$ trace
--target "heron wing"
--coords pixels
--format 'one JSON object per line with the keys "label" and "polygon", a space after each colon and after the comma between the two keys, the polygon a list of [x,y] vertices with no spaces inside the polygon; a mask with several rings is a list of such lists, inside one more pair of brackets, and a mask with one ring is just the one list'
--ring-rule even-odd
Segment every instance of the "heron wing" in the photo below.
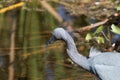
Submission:
{"label": "heron wing", "polygon": [[89,55],[89,57],[93,57],[98,55],[102,53],[102,52],[93,47],[91,47]]}
{"label": "heron wing", "polygon": [[99,79],[106,80],[120,80],[120,67],[113,66],[101,65],[95,65],[94,67],[95,69],[95,73],[101,78]]}

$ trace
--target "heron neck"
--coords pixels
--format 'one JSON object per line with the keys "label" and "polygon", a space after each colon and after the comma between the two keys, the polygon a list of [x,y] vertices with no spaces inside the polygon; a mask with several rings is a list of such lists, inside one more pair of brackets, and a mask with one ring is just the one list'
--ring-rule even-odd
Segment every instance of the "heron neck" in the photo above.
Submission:
{"label": "heron neck", "polygon": [[86,57],[79,53],[77,49],[74,41],[71,36],[67,36],[69,37],[65,40],[67,45],[67,53],[72,60],[77,64],[83,68],[87,70],[90,70],[88,59]]}

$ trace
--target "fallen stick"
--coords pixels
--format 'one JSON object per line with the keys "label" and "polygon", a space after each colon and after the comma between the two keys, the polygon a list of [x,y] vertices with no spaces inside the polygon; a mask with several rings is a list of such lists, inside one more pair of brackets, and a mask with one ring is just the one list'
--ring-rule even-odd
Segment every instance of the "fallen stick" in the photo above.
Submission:
{"label": "fallen stick", "polygon": [[53,8],[44,0],[39,0],[39,1],[43,7],[55,17],[60,23],[64,21],[63,20],[61,16],[53,9],[55,8]]}
{"label": "fallen stick", "polygon": [[19,2],[21,3],[14,4],[10,6],[6,7],[2,9],[0,9],[0,13],[4,13],[10,10],[12,10],[19,7],[23,6],[25,3],[23,2]]}
{"label": "fallen stick", "polygon": [[97,27],[106,23],[109,19],[104,19],[106,20],[93,24],[92,24],[88,26],[83,27],[78,29],[74,29],[76,30],[74,31],[81,32],[88,30],[92,30],[90,29]]}

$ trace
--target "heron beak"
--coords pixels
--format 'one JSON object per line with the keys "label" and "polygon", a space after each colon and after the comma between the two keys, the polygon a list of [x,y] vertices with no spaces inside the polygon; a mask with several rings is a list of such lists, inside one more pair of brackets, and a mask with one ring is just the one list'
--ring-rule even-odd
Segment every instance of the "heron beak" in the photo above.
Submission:
{"label": "heron beak", "polygon": [[50,46],[48,45],[51,44],[57,40],[55,36],[52,36],[48,41],[46,45],[46,46]]}

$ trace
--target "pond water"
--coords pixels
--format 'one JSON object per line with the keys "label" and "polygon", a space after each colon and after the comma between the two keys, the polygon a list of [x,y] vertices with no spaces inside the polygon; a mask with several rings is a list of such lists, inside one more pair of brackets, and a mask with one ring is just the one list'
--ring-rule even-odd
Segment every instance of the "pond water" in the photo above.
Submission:
{"label": "pond water", "polygon": [[[95,76],[88,72],[83,69],[76,64],[71,61],[69,57],[66,53],[66,48],[64,42],[60,41],[58,41],[53,44],[52,44],[46,48],[44,46],[47,41],[49,38],[50,33],[45,35],[41,34],[44,36],[40,36],[43,38],[42,44],[38,46],[40,46],[41,47],[40,49],[35,56],[30,59],[36,58],[36,61],[37,65],[33,63],[31,64],[29,64],[29,62],[30,56],[34,56],[32,55],[26,57],[28,58],[21,60],[19,56],[16,56],[15,67],[16,73],[15,71],[16,80],[33,80],[25,77],[28,77],[26,76],[33,75],[34,73],[34,72],[30,74],[29,75],[29,71],[27,71],[29,67],[35,68],[31,66],[33,66],[33,64],[37,66],[37,70],[39,74],[37,78],[39,79],[32,79],[35,80],[95,80],[96,78]],[[4,57],[0,57],[0,64],[1,62],[0,69],[0,80],[7,80],[8,73],[7,69],[8,67],[8,63],[6,62],[8,58],[8,56]],[[36,46],[34,46],[36,50],[37,46]],[[47,35],[47,37],[43,37],[45,36]],[[39,47],[38,48],[39,50]],[[6,63],[3,63],[4,62]]]}
{"label": "pond water", "polygon": [[[14,63],[15,75],[15,80],[94,80],[96,79],[95,76],[94,76],[88,72],[82,69],[70,60],[70,59],[66,53],[66,48],[64,42],[58,41],[53,44],[52,44],[46,48],[45,45],[48,40],[49,40],[51,33],[52,30],[58,26],[58,24],[52,15],[51,15],[47,12],[40,13],[40,12],[29,11],[21,10],[21,13],[15,17],[18,17],[19,22],[15,21],[17,22],[15,42],[15,60],[14,62],[9,64],[9,59],[8,55],[10,50],[10,37],[9,32],[11,32],[10,25],[12,23],[13,15],[12,17],[9,13],[5,20],[4,17],[5,16],[1,16],[2,21],[6,23],[0,26],[4,26],[1,29],[1,35],[0,44],[1,42],[0,49],[1,50],[0,54],[4,54],[4,56],[0,56],[0,80],[7,80],[8,76],[8,66]],[[82,18],[79,19],[75,24],[80,26],[79,23],[82,23]],[[86,53],[86,51],[82,51],[85,53]],[[79,42],[80,41],[76,42],[79,43]]]}

